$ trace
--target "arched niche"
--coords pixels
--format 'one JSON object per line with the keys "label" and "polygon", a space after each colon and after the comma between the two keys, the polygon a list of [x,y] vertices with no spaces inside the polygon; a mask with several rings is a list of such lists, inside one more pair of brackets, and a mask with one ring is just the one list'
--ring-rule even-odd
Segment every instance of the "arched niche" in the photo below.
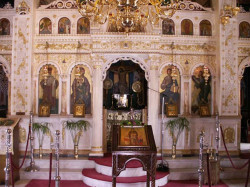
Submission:
{"label": "arched niche", "polygon": [[83,18],[78,19],[77,24],[77,34],[89,34],[90,32],[90,22],[89,18],[85,17],[81,17]]}
{"label": "arched niche", "polygon": [[174,35],[175,33],[175,24],[173,20],[171,19],[165,18],[167,19],[163,19],[162,24],[162,34],[165,35]]}
{"label": "arched niche", "polygon": [[52,32],[52,23],[50,19],[46,17],[44,18],[42,18],[39,23],[39,34],[51,34]]}
{"label": "arched niche", "polygon": [[181,26],[181,35],[193,35],[193,22],[192,21],[188,19],[184,19],[183,21],[182,19]]}
{"label": "arched niche", "polygon": [[212,36],[212,26],[210,21],[206,20],[202,20],[199,25],[200,31],[200,36]]}
{"label": "arched niche", "polygon": [[58,22],[58,34],[70,34],[71,32],[71,21],[66,17],[61,18]]}

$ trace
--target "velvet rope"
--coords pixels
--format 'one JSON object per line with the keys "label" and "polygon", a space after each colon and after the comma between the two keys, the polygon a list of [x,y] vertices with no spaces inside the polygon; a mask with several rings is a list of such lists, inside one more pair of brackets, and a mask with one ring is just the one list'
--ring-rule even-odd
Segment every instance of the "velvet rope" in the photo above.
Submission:
{"label": "velvet rope", "polygon": [[52,186],[51,185],[51,179],[52,165],[52,151],[50,154],[50,162],[49,175],[49,183],[48,187]]}
{"label": "velvet rope", "polygon": [[209,187],[211,187],[211,183],[210,174],[209,161],[209,153],[206,153],[207,163],[207,169],[208,181]]}
{"label": "velvet rope", "polygon": [[236,167],[233,162],[230,156],[227,148],[225,143],[224,134],[221,126],[220,126],[222,137],[223,143],[228,157],[234,169],[240,170],[244,168],[250,161],[250,158],[243,166],[239,167]]}
{"label": "velvet rope", "polygon": [[29,130],[28,135],[26,146],[24,157],[20,166],[20,167],[14,165],[14,163],[12,161],[12,153],[10,153],[11,162],[11,166],[15,169],[17,170],[21,169],[23,165],[26,158],[28,146],[29,145],[29,141],[31,130],[31,126],[29,126]]}

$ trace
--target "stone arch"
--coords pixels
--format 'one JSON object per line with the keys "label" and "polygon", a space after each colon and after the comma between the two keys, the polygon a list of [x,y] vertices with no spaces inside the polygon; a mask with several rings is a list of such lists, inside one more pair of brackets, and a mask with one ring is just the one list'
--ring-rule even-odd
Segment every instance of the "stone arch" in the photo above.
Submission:
{"label": "stone arch", "polygon": [[1,55],[0,56],[0,66],[2,66],[4,71],[6,75],[10,82],[11,73],[11,69],[8,61]]}
{"label": "stone arch", "polygon": [[240,64],[238,70],[238,75],[240,78],[240,80],[243,75],[246,67],[250,67],[250,57],[249,56],[245,58]]}
{"label": "stone arch", "polygon": [[146,64],[144,60],[139,57],[137,57],[130,55],[126,55],[122,56],[116,56],[113,58],[107,61],[104,65],[102,69],[102,80],[104,80],[105,79],[107,70],[108,70],[113,63],[116,63],[121,60],[129,60],[133,61],[133,62],[138,64],[144,71],[145,73],[145,77],[148,82],[149,80],[149,68],[147,64]]}

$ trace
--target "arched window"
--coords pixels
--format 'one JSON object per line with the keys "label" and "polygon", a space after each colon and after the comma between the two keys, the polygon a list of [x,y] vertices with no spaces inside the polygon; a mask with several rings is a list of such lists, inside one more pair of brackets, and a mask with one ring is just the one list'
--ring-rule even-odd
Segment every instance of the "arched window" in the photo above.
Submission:
{"label": "arched window", "polygon": [[174,20],[168,19],[164,19],[162,22],[162,34],[170,35],[174,35],[175,33],[175,25],[173,21]]}
{"label": "arched window", "polygon": [[244,21],[240,23],[239,26],[239,37],[242,38],[250,38],[250,24],[248,22]]}
{"label": "arched window", "polygon": [[88,18],[84,17],[80,18],[77,22],[77,34],[89,34],[90,32],[90,22]]}
{"label": "arched window", "polygon": [[41,69],[39,73],[39,102],[38,100],[39,105],[48,103],[50,106],[50,114],[58,114],[58,109],[59,103],[58,105],[59,97],[59,84],[58,77],[59,79],[58,70],[52,65],[44,65]]}
{"label": "arched window", "polygon": [[184,19],[181,23],[181,34],[184,35],[193,35],[193,25],[192,21],[188,19]]}
{"label": "arched window", "polygon": [[52,23],[50,19],[48,18],[42,18],[39,23],[39,34],[51,34],[52,32]]}
{"label": "arched window", "polygon": [[212,36],[212,28],[211,23],[207,20],[202,20],[200,23],[200,36]]}
{"label": "arched window", "polygon": [[8,19],[4,18],[2,19],[0,19],[0,35],[10,35],[10,23]]}
{"label": "arched window", "polygon": [[64,17],[60,19],[58,23],[58,34],[70,34],[71,32],[71,23],[69,19],[65,17]]}
{"label": "arched window", "polygon": [[191,114],[195,115],[208,116],[210,115],[211,105],[211,74],[209,69],[205,66],[198,66],[194,71],[192,75],[191,94]]}

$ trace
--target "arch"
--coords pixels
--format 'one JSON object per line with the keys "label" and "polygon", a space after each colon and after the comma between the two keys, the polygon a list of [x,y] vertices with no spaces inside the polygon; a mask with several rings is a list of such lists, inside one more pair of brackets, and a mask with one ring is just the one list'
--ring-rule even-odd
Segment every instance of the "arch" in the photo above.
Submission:
{"label": "arch", "polygon": [[200,36],[212,36],[212,26],[210,21],[206,20],[202,20],[199,25],[200,31]]}
{"label": "arch", "polygon": [[243,75],[246,67],[250,67],[250,57],[246,57],[240,64],[238,70],[238,76],[241,78]]}
{"label": "arch", "polygon": [[39,22],[39,34],[51,34],[52,32],[52,23],[50,19],[46,17],[42,18]]}
{"label": "arch", "polygon": [[0,19],[0,35],[10,35],[10,22],[7,18],[4,18]]}
{"label": "arch", "polygon": [[250,38],[250,24],[246,21],[242,21],[239,25],[239,37],[242,38]]}
{"label": "arch", "polygon": [[86,17],[82,17],[78,19],[77,24],[77,34],[89,34],[90,32],[90,22],[88,18]]}
{"label": "arch", "polygon": [[83,65],[87,66],[90,72],[91,78],[93,75],[93,70],[92,66],[88,65],[90,64],[86,62],[76,62],[74,63],[70,63],[72,64],[68,67],[67,71],[67,75],[70,76],[72,71],[73,70],[75,66],[79,65]]}
{"label": "arch", "polygon": [[165,18],[167,19],[163,19],[162,24],[162,34],[169,35],[174,35],[175,33],[175,24],[173,20],[171,19]]}
{"label": "arch", "polygon": [[166,63],[165,63],[160,66],[159,71],[159,75],[165,67],[171,65],[176,66],[179,71],[179,72],[182,77],[183,73],[183,69],[182,66],[178,65],[180,64],[174,63],[174,64],[170,62]]}
{"label": "arch", "polygon": [[184,19],[183,21],[182,19],[181,26],[181,35],[193,35],[193,22],[192,21],[188,19]]}
{"label": "arch", "polygon": [[144,60],[138,57],[136,57],[132,55],[126,55],[122,56],[116,56],[109,60],[103,65],[102,72],[102,79],[103,81],[106,77],[106,73],[107,71],[113,63],[116,63],[121,60],[130,60],[134,62],[135,63],[139,64],[139,66],[143,69],[145,73],[145,77],[148,82],[149,78],[149,68],[147,64],[146,64]]}
{"label": "arch", "polygon": [[211,65],[204,63],[199,63],[197,64],[196,64],[191,68],[190,69],[189,75],[193,75],[195,69],[200,66],[207,66],[213,78],[216,74],[214,73],[216,73],[214,69]]}
{"label": "arch", "polygon": [[65,17],[63,17],[59,19],[58,24],[58,34],[70,34],[71,32],[71,20],[70,22],[69,18]]}
{"label": "arch", "polygon": [[8,61],[1,55],[0,56],[0,66],[2,66],[5,73],[9,80],[10,82],[11,73],[11,69]]}
{"label": "arch", "polygon": [[59,65],[58,67],[58,64],[54,62],[50,61],[48,62],[43,62],[39,65],[35,71],[34,76],[38,76],[41,69],[44,65],[51,65],[55,66],[58,72],[60,78],[61,74],[62,76],[62,71],[60,67]]}

